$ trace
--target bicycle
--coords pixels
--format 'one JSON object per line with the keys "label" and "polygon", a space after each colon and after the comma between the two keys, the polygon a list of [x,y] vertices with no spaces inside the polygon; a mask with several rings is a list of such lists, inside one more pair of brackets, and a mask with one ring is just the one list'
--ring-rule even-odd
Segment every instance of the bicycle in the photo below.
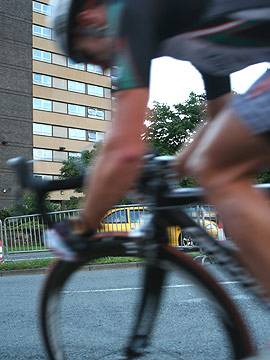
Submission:
{"label": "bicycle", "polygon": [[[200,249],[203,253],[211,256],[219,264],[245,286],[260,296],[265,296],[256,283],[245,271],[238,260],[237,249],[227,241],[221,242],[216,241],[178,206],[202,202],[203,198],[203,190],[199,188],[179,189],[175,188],[170,168],[172,157],[146,155],[145,163],[138,186],[138,192],[144,195],[148,207],[150,211],[144,224],[139,228],[128,233],[106,233],[98,232],[91,241],[86,242],[84,254],[77,262],[70,262],[57,259],[48,274],[42,291],[40,309],[41,332],[48,358],[52,360],[61,360],[66,358],[59,329],[60,323],[58,316],[60,312],[61,294],[67,282],[75,271],[91,260],[106,256],[137,256],[144,259],[144,282],[140,305],[138,306],[136,320],[127,344],[122,353],[122,359],[129,360],[144,356],[149,346],[156,319],[158,314],[164,287],[165,278],[172,266],[177,270],[186,272],[200,288],[207,292],[209,296],[218,306],[220,320],[227,333],[231,347],[233,359],[242,359],[250,357],[256,353],[256,347],[241,314],[233,300],[213,276],[201,264],[192,260],[191,256],[170,246],[168,240],[167,227],[177,225],[192,235],[193,240],[196,244],[196,250]],[[45,202],[46,195],[50,191],[76,188],[83,183],[83,176],[64,180],[42,180],[34,178],[31,172],[31,166],[23,158],[17,158],[10,161],[16,172],[22,189],[29,189],[37,195],[40,210],[48,226],[52,225],[48,217]],[[269,189],[269,185],[261,187]]]}

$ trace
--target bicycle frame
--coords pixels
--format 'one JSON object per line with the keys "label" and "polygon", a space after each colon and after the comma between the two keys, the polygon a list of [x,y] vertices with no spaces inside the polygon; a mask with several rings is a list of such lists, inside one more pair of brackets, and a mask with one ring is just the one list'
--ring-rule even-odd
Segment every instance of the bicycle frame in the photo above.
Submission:
{"label": "bicycle frame", "polygon": [[[168,270],[171,264],[177,268],[185,271],[196,282],[207,291],[209,296],[219,305],[222,322],[231,340],[236,359],[242,359],[255,353],[255,349],[243,320],[235,304],[212,275],[205,270],[202,266],[193,261],[191,257],[176,249],[171,247],[168,242],[167,227],[174,225],[178,225],[182,228],[189,230],[201,249],[209,254],[214,255],[219,263],[246,286],[253,287],[255,282],[247,276],[239,264],[236,249],[230,245],[223,244],[215,240],[180,208],[181,205],[202,202],[203,198],[203,190],[199,188],[193,189],[180,189],[176,190],[172,183],[171,170],[171,157],[156,157],[150,154],[147,158],[138,186],[139,192],[144,194],[151,214],[143,225],[129,234],[107,234],[98,233],[95,240],[89,242],[88,257],[80,262],[69,265],[69,270],[65,276],[68,277],[88,259],[98,257],[103,251],[109,255],[120,254],[140,256],[145,259],[144,287],[136,321],[126,349],[126,359],[134,359],[142,354],[149,342],[162,297],[164,284]],[[22,186],[36,192],[40,201],[40,209],[45,219],[47,219],[44,200],[48,191],[73,188],[82,184],[83,176],[73,179],[53,181],[38,181],[33,178],[24,159],[18,159],[12,162],[19,176]],[[61,261],[55,267],[65,267],[65,262]],[[55,281],[50,274],[46,282]],[[51,340],[44,333],[45,343]],[[42,313],[42,317],[45,322],[46,313]],[[269,190],[270,186],[262,186],[262,188]],[[42,301],[47,302],[45,294]],[[55,359],[52,353],[50,359]],[[65,283],[66,278],[60,280]]]}

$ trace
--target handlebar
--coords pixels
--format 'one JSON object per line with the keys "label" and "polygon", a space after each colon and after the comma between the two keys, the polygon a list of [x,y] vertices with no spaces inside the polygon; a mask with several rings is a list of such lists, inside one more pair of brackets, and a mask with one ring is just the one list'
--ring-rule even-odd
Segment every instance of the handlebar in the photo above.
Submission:
{"label": "handlebar", "polygon": [[[49,191],[74,189],[83,185],[85,174],[66,179],[58,180],[47,180],[35,178],[32,173],[31,162],[27,161],[22,157],[19,157],[8,160],[8,164],[15,170],[20,187],[24,190],[30,190],[36,194],[38,198],[44,199]],[[155,192],[155,188],[159,191],[163,181],[166,179],[166,174],[170,173],[169,169],[174,157],[149,155],[145,157],[146,163],[142,170],[142,175],[138,185],[139,191],[141,190],[143,194],[152,194]],[[185,204],[198,201],[199,203],[201,201],[204,195],[203,189],[199,188],[184,188],[182,189],[173,189],[173,193],[167,192],[165,199],[165,203],[167,202],[173,205]],[[270,184],[261,184],[255,186],[256,188],[270,192]],[[40,202],[39,205],[41,208],[44,204]],[[181,197],[181,203],[179,200]],[[43,213],[45,212],[43,208]]]}
{"label": "handlebar", "polygon": [[12,167],[15,171],[19,184],[22,189],[34,191],[39,197],[51,191],[73,189],[77,187],[82,186],[84,177],[84,175],[81,175],[66,179],[58,180],[47,180],[35,178],[32,173],[31,162],[27,161],[22,157],[13,158],[7,161],[8,165]]}

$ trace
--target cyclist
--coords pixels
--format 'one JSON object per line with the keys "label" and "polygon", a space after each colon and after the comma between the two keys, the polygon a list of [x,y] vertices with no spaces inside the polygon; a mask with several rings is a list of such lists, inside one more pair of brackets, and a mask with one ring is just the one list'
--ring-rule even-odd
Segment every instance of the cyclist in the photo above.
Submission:
{"label": "cyclist", "polygon": [[72,222],[57,224],[50,234],[51,241],[62,252],[64,257],[73,259],[78,251],[83,248],[82,235],[94,233],[106,211],[114,205],[129,189],[137,178],[147,146],[140,137],[144,129],[144,117],[148,101],[151,60],[162,55],[166,55],[191,62],[201,73],[204,81],[208,105],[209,122],[199,133],[189,148],[179,155],[175,167],[181,175],[195,175],[206,190],[208,200],[216,206],[223,219],[227,231],[242,250],[243,260],[251,271],[270,293],[270,285],[268,278],[270,267],[270,248],[268,244],[270,230],[268,198],[252,188],[251,176],[261,167],[269,165],[270,146],[266,137],[270,129],[270,73],[266,72],[245,94],[232,97],[229,75],[249,65],[270,60],[270,43],[268,32],[270,25],[270,1],[262,0],[205,0],[136,0],[56,0],[53,23],[57,42],[65,53],[75,61],[95,63],[104,67],[116,65],[118,74],[117,78],[116,105],[111,127],[90,177],[86,184],[86,197],[84,209],[80,219]]}

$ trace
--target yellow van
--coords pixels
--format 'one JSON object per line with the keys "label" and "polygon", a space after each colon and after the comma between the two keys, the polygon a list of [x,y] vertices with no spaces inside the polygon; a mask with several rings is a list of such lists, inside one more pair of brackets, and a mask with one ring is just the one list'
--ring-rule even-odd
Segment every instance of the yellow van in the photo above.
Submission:
{"label": "yellow van", "polygon": [[[146,208],[142,206],[122,206],[124,207],[119,207],[109,210],[103,219],[101,223],[101,231],[117,231],[124,232],[129,231],[139,226],[143,221],[144,215],[148,212]],[[192,245],[192,239],[186,234],[181,232],[180,226],[172,226],[168,228],[168,233],[170,244],[174,246],[187,245]],[[218,227],[212,216],[207,219],[206,217],[202,218],[194,218],[197,214],[190,213],[191,216],[196,220],[216,239],[218,235]]]}
{"label": "yellow van", "polygon": [[136,207],[129,206],[125,207],[119,207],[109,210],[103,219],[101,225],[102,223],[101,229],[104,231],[129,231],[135,228],[140,224],[143,223],[143,217],[148,211],[142,206],[134,206]]}

